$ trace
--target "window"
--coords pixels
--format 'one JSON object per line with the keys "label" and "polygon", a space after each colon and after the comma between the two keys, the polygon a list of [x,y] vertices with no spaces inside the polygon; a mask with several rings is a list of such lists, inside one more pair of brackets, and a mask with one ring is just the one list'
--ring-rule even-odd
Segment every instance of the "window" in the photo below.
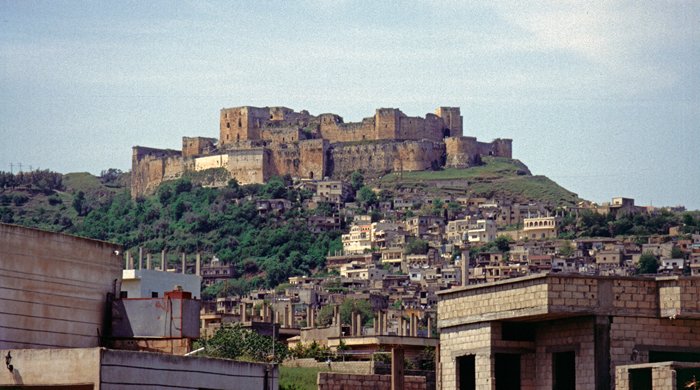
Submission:
{"label": "window", "polygon": [[126,291],[120,291],[120,293],[119,297],[122,299],[128,298],[128,292]]}
{"label": "window", "polygon": [[158,292],[151,292],[151,298],[158,298],[159,294]]}

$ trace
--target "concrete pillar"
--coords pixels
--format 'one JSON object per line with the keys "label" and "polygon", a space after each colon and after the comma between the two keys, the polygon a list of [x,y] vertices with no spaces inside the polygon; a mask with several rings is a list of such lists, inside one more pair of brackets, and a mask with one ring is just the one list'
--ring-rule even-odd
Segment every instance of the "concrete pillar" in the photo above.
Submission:
{"label": "concrete pillar", "polygon": [[138,252],[138,266],[139,270],[142,270],[143,268],[143,247],[139,247]]}
{"label": "concrete pillar", "polygon": [[128,251],[126,252],[127,262],[127,269],[133,270],[134,268],[134,262],[130,252]]}
{"label": "concrete pillar", "polygon": [[152,256],[150,252],[146,254],[146,269],[148,270],[152,269]]}
{"label": "concrete pillar", "polygon": [[240,314],[240,318],[241,322],[245,322],[248,320],[246,310],[246,304],[244,303],[240,303],[239,308]]}
{"label": "concrete pillar", "polygon": [[316,309],[312,307],[311,309],[311,313],[312,317],[311,316],[311,321],[308,325],[311,327],[315,328],[316,316]]}
{"label": "concrete pillar", "polygon": [[197,276],[201,276],[201,253],[198,252],[196,255],[196,264],[195,273]]}
{"label": "concrete pillar", "polygon": [[166,251],[164,248],[161,253],[161,271],[167,271],[167,256]]}
{"label": "concrete pillar", "polygon": [[432,318],[429,316],[428,315],[427,322],[427,337],[432,337]]}
{"label": "concrete pillar", "polygon": [[295,322],[295,318],[293,306],[290,303],[289,308],[289,327],[294,328],[296,324]]}
{"label": "concrete pillar", "polygon": [[266,305],[266,322],[272,322],[273,318],[272,311],[272,309],[270,305]]}
{"label": "concrete pillar", "polygon": [[333,309],[333,321],[335,325],[340,325],[339,317],[339,313],[338,306],[334,306]]}
{"label": "concrete pillar", "polygon": [[379,320],[380,314],[381,313],[377,312],[374,317],[373,326],[374,335],[378,335],[379,329]]}
{"label": "concrete pillar", "polygon": [[275,324],[279,324],[280,322],[280,315],[279,311],[274,311],[274,322]]}
{"label": "concrete pillar", "polygon": [[312,310],[310,306],[307,306],[306,311],[306,319],[307,327],[309,327],[310,326],[312,314],[311,315]]}
{"label": "concrete pillar", "polygon": [[388,313],[386,312],[382,312],[382,321],[381,326],[382,324],[381,334],[383,335],[385,335],[389,332],[387,331],[388,325]]}
{"label": "concrete pillar", "polygon": [[182,274],[186,274],[186,255],[183,251],[181,255],[181,260]]}
{"label": "concrete pillar", "polygon": [[361,336],[362,334],[362,320],[361,315],[362,314],[358,313],[356,315],[356,334],[357,336]]}
{"label": "concrete pillar", "polygon": [[[466,253],[462,252],[461,261],[462,284],[462,286],[467,286],[469,283],[469,265],[468,267],[469,262],[468,258],[464,258]],[[468,251],[466,255],[468,257]]]}
{"label": "concrete pillar", "polygon": [[128,251],[125,251],[124,254],[124,269],[128,270],[129,268],[129,258]]}
{"label": "concrete pillar", "polygon": [[350,328],[350,336],[355,336],[356,330],[355,315],[353,311],[351,314],[350,323],[351,321]]}
{"label": "concrete pillar", "polygon": [[391,390],[404,390],[404,352],[402,348],[398,347],[393,347],[391,353],[392,358],[391,363]]}

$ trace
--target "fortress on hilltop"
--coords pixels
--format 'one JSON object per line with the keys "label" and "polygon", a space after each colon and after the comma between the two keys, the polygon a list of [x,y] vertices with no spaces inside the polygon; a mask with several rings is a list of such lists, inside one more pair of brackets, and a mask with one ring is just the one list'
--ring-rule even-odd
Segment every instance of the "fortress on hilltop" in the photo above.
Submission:
{"label": "fortress on hilltop", "polygon": [[490,155],[512,158],[512,139],[497,139],[489,143],[478,142],[476,138],[463,136],[462,116],[458,107],[442,107],[424,117],[411,117],[394,108],[378,108],[374,115],[356,123],[344,123],[343,118],[335,114],[321,114],[315,117],[304,110],[297,112],[285,107],[243,107],[221,109],[219,139],[202,137],[183,137],[182,150],[159,149],[137,146],[133,147],[131,185],[132,198],[153,193],[161,182],[179,178],[186,172],[194,172],[221,167],[241,184],[263,183],[272,176],[289,174],[293,177],[305,179],[342,178],[359,169],[369,176],[378,176],[393,171],[414,171],[447,167],[469,167],[478,162],[482,156]]}

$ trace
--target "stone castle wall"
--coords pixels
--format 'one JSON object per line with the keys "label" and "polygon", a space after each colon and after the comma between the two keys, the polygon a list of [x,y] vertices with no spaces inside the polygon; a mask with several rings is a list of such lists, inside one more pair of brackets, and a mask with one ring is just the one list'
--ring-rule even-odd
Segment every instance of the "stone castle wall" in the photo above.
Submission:
{"label": "stone castle wall", "polygon": [[441,167],[467,167],[476,164],[484,154],[512,158],[512,140],[498,139],[490,143],[479,142],[473,137],[462,137],[462,117],[458,107],[439,107],[434,114],[428,114],[424,117],[408,117],[398,109],[388,108],[377,109],[374,116],[365,118],[360,122],[344,123],[342,117],[334,114],[322,114],[316,117],[305,111],[297,112],[285,107],[267,107],[261,108],[245,106],[221,109],[219,139],[201,137],[183,137],[182,151],[134,147],[132,161],[132,198],[153,193],[162,182],[179,178],[187,171],[201,171],[214,168],[224,168],[242,184],[263,183],[271,176],[289,175],[300,178],[319,179],[325,177],[343,178],[358,169],[372,177],[393,171],[415,171]]}
{"label": "stone castle wall", "polygon": [[443,143],[425,140],[417,141],[390,142],[352,143],[334,144],[331,151],[332,169],[329,176],[336,177],[344,177],[356,170],[361,170],[365,172],[382,174],[393,171],[416,171],[429,169],[433,166],[440,166],[445,151]]}

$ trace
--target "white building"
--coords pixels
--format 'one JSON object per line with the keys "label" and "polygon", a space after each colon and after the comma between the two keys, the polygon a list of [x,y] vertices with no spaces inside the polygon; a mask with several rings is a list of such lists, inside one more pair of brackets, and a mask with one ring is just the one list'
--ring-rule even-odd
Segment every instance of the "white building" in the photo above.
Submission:
{"label": "white building", "polygon": [[163,297],[165,292],[173,290],[175,286],[181,286],[183,291],[192,293],[192,299],[201,299],[201,284],[202,278],[198,275],[143,269],[127,269],[122,271],[122,281],[120,298],[152,298]]}
{"label": "white building", "polygon": [[475,224],[470,224],[467,232],[468,238],[469,243],[486,243],[494,241],[496,238],[496,234],[497,230],[495,221],[490,219],[478,219]]}

